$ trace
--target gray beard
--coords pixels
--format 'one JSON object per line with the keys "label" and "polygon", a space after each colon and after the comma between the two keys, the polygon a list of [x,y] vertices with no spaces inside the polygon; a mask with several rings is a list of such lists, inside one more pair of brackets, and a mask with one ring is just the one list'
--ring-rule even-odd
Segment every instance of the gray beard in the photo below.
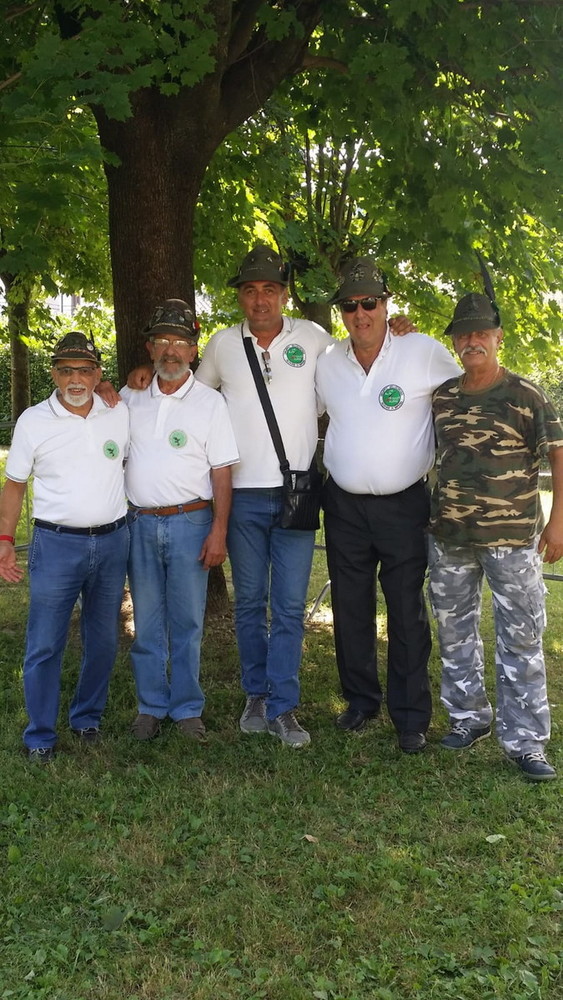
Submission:
{"label": "gray beard", "polygon": [[164,363],[162,360],[155,363],[154,367],[159,378],[166,382],[172,382],[177,381],[185,377],[191,369],[189,363],[181,363],[177,365],[175,371],[171,371],[164,367]]}
{"label": "gray beard", "polygon": [[59,390],[60,395],[67,404],[73,407],[78,408],[86,404],[90,399],[92,394],[88,389],[84,389],[80,397],[70,395],[69,390],[69,385],[65,391]]}

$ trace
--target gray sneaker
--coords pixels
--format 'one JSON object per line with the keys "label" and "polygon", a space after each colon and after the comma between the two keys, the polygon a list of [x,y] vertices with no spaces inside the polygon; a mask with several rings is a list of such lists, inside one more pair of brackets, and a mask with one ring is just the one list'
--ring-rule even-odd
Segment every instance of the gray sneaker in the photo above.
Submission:
{"label": "gray sneaker", "polygon": [[284,743],[289,746],[296,748],[304,746],[310,743],[310,736],[308,732],[301,727],[297,721],[293,711],[288,711],[279,715],[272,721],[267,720],[267,729],[270,734],[278,737]]}
{"label": "gray sneaker", "polygon": [[265,696],[248,696],[246,702],[244,710],[240,718],[239,724],[242,732],[250,734],[267,731]]}

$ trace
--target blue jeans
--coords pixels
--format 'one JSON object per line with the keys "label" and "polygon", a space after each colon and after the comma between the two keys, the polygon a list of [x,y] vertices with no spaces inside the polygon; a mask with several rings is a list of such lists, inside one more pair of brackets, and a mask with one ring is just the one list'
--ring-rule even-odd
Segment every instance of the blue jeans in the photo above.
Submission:
{"label": "blue jeans", "polygon": [[133,512],[129,515],[131,542],[128,573],[134,611],[135,639],[130,651],[138,696],[138,712],[160,718],[169,717],[175,721],[185,718],[200,717],[204,706],[204,695],[199,684],[200,654],[208,579],[208,573],[197,558],[212,524],[212,511],[209,507],[187,513],[164,516],[144,515]]}
{"label": "blue jeans", "polygon": [[125,525],[115,531],[97,536],[65,534],[35,527],[28,556],[30,602],[23,673],[25,698],[29,721],[24,733],[24,743],[28,748],[51,747],[56,743],[56,725],[59,708],[61,666],[72,612],[77,599],[82,595],[81,634],[83,651],[79,676],[69,715],[70,726],[75,729],[99,726],[107,695],[110,677],[117,651],[119,614],[122,600],[128,551],[129,533]]}
{"label": "blue jeans", "polygon": [[[235,594],[235,621],[242,676],[242,686],[247,695],[267,696],[267,716],[270,721],[280,714],[295,708],[299,702],[299,672],[304,628],[304,610],[314,546],[315,532],[281,529],[278,524],[282,503],[280,489],[234,489],[228,533],[228,544]],[[270,602],[271,618],[269,629],[267,620],[268,598]]]}

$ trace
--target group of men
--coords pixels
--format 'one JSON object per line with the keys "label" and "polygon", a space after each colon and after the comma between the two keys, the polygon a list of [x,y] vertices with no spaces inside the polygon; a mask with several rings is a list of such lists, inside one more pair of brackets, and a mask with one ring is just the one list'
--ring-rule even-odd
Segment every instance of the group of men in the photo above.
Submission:
{"label": "group of men", "polygon": [[[55,747],[61,663],[72,606],[82,592],[83,662],[69,718],[71,727],[84,742],[97,741],[117,639],[117,622],[126,564],[134,607],[135,636],[131,654],[139,701],[132,734],[139,740],[154,738],[167,715],[188,739],[205,737],[198,669],[208,570],[230,556],[235,597],[235,624],[245,702],[239,725],[244,734],[270,733],[292,748],[311,741],[297,718],[305,601],[314,547],[314,532],[281,527],[282,473],[245,350],[245,339],[257,355],[291,469],[308,469],[316,451],[318,413],[326,411],[324,520],[333,609],[336,658],[346,708],[334,720],[339,731],[360,732],[379,713],[383,698],[376,662],[375,579],[377,572],[387,607],[388,641],[386,701],[400,749],[410,755],[424,750],[432,709],[428,670],[431,639],[423,592],[429,544],[430,590],[443,663],[442,697],[452,723],[442,746],[462,751],[491,733],[492,710],[484,686],[483,649],[478,630],[483,574],[491,584],[496,626],[497,736],[507,756],[533,781],[556,777],[543,752],[550,732],[542,642],[544,607],[541,557],[553,562],[563,554],[563,429],[552,405],[540,388],[500,367],[496,356],[503,332],[495,302],[474,292],[459,301],[448,329],[463,370],[441,343],[387,319],[387,279],[369,257],[347,262],[332,302],[338,306],[350,338],[337,341],[315,324],[283,315],[288,295],[288,269],[274,249],[260,245],[251,250],[229,283],[237,292],[244,322],[212,336],[193,375],[199,329],[188,305],[171,299],[156,310],[144,334],[152,367],[137,370],[117,405],[109,408],[93,391],[100,380],[99,360],[83,334],[68,334],[53,353],[54,394],[19,419],[6,466],[7,481],[0,499],[0,576],[20,579],[12,542],[28,476],[35,475],[34,528],[29,557],[31,599],[23,684],[30,720],[23,739],[31,757],[50,760]],[[550,520],[544,529],[538,490],[539,462],[546,455],[552,465],[554,498]],[[431,504],[426,480],[435,458],[437,440],[437,480]],[[103,546],[110,548],[116,571],[105,572]],[[77,462],[66,462],[69,447]]]}

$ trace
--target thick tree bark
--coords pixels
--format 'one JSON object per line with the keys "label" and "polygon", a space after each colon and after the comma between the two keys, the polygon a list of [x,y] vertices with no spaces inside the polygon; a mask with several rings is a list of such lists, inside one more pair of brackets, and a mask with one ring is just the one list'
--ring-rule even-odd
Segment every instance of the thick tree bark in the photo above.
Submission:
{"label": "thick tree bark", "polygon": [[332,327],[331,306],[325,302],[315,302],[303,300],[298,304],[303,315],[306,319],[316,323],[323,327],[327,332],[332,333]]}
{"label": "thick tree bark", "polygon": [[110,121],[99,107],[94,109],[102,145],[119,158],[119,165],[106,164],[109,199],[109,229],[112,266],[119,374],[123,383],[133,365],[147,361],[142,333],[155,306],[165,298],[176,297],[194,303],[192,238],[194,213],[203,175],[216,143],[210,151],[199,139],[193,106],[185,93],[177,97],[166,97],[155,90],[143,90],[132,96],[134,115],[125,122]]}

